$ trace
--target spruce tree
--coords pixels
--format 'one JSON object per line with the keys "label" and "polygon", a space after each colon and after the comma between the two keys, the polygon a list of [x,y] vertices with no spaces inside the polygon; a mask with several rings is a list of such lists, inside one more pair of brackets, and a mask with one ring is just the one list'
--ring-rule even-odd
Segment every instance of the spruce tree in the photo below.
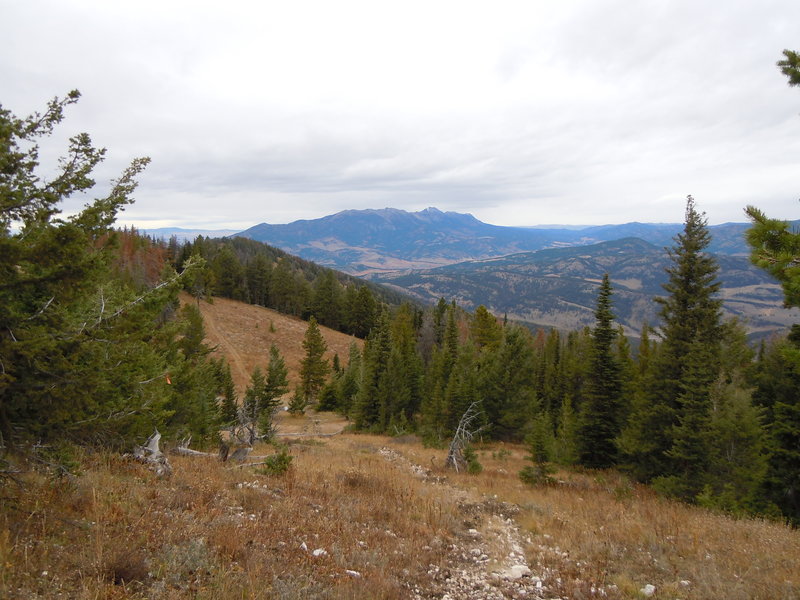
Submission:
{"label": "spruce tree", "polygon": [[353,403],[352,414],[356,428],[361,429],[380,428],[380,392],[386,388],[384,382],[391,347],[390,328],[388,313],[383,311],[378,319],[378,323],[369,334],[364,350],[363,359],[362,375],[358,391]]}
{"label": "spruce tree", "polygon": [[221,398],[220,414],[222,424],[228,426],[233,425],[238,422],[238,416],[237,395],[231,372],[230,366],[224,358],[220,358],[218,361],[214,361],[216,374],[218,398]]}
{"label": "spruce tree", "polygon": [[302,344],[305,354],[300,367],[300,378],[302,390],[306,403],[309,404],[316,400],[318,392],[324,384],[330,368],[328,361],[324,357],[327,347],[316,320],[312,315],[309,322]]}
{"label": "spruce tree", "polygon": [[507,440],[519,440],[523,438],[526,427],[539,408],[534,385],[534,351],[530,334],[520,327],[506,326],[503,340],[497,350],[486,355],[480,369],[478,395],[482,400],[487,419],[491,426],[491,434],[497,438]]}
{"label": "spruce tree", "polygon": [[[63,99],[54,99],[43,113],[20,118],[0,107],[0,436],[5,447],[32,439],[45,444],[62,439],[126,446],[135,438],[151,433],[154,425],[163,426],[172,411],[170,403],[178,398],[168,380],[173,369],[205,369],[206,361],[187,362],[178,352],[179,327],[168,319],[182,281],[174,272],[165,269],[163,281],[155,288],[140,287],[143,281],[127,281],[112,270],[120,256],[115,245],[121,239],[112,229],[116,216],[131,201],[137,178],[150,159],[136,159],[109,188],[108,194],[95,200],[74,216],[59,217],[63,200],[91,191],[93,170],[104,158],[105,150],[93,147],[89,134],[80,133],[69,139],[68,154],[52,169],[39,164],[39,141],[50,136],[63,120],[65,108],[79,100],[76,90]],[[200,265],[195,261],[186,261],[184,278]]]}
{"label": "spruce tree", "polygon": [[382,384],[379,388],[379,430],[395,433],[407,429],[413,421],[413,416],[419,409],[422,392],[422,364],[416,348],[416,331],[414,327],[414,316],[412,306],[404,304],[393,319],[390,332],[390,349],[385,374],[382,379]]}
{"label": "spruce tree", "polygon": [[647,388],[639,399],[621,443],[636,475],[643,480],[650,481],[657,477],[689,477],[686,490],[671,484],[666,486],[683,496],[697,488],[705,459],[702,455],[703,440],[708,434],[711,387],[719,370],[721,327],[721,300],[715,296],[721,284],[717,281],[718,263],[705,251],[711,240],[704,215],[698,212],[691,196],[687,200],[684,229],[675,239],[675,245],[667,251],[673,264],[667,268],[668,280],[663,286],[668,295],[655,300],[660,304],[662,342],[657,353],[651,359],[651,367],[646,382]]}
{"label": "spruce tree", "polygon": [[272,343],[269,353],[269,361],[262,394],[258,401],[258,428],[263,437],[272,438],[275,430],[273,421],[280,397],[289,392],[288,371],[285,362],[276,345]]}
{"label": "spruce tree", "polygon": [[599,291],[595,313],[596,325],[592,332],[592,352],[585,399],[582,403],[579,433],[580,464],[592,468],[607,468],[616,464],[617,458],[616,439],[620,432],[622,416],[622,382],[621,367],[614,348],[617,332],[614,326],[611,299],[612,291],[608,274],[604,274]]}

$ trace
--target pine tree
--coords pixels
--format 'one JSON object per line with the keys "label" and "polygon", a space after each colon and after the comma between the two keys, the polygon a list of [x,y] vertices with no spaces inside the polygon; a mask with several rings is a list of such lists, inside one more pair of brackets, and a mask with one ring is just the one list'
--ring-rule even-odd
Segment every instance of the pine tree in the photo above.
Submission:
{"label": "pine tree", "polygon": [[272,344],[269,351],[269,359],[263,397],[261,404],[262,409],[269,407],[274,408],[278,399],[289,391],[288,374],[288,370],[284,359],[276,345]]}
{"label": "pine tree", "polygon": [[511,440],[520,440],[524,435],[524,430],[539,407],[536,396],[533,375],[534,357],[532,340],[528,332],[519,327],[507,326],[503,340],[497,350],[487,355],[481,369],[478,385],[478,395],[482,400],[484,410],[491,427],[491,434],[498,439]]}
{"label": "pine tree", "polygon": [[422,384],[422,365],[416,349],[416,332],[414,328],[414,315],[411,305],[403,304],[393,320],[390,332],[390,349],[385,374],[382,378],[378,393],[379,407],[379,430],[394,433],[401,431],[409,426],[420,405]]}
{"label": "pine tree", "polygon": [[383,381],[386,377],[386,370],[391,349],[390,327],[388,314],[384,310],[379,317],[377,325],[371,331],[366,342],[363,358],[362,374],[358,392],[353,402],[352,415],[356,429],[380,428],[380,396],[386,385]]}
{"label": "pine tree", "polygon": [[221,246],[211,265],[211,269],[213,273],[215,282],[214,289],[215,294],[225,297],[237,300],[244,300],[245,296],[245,271],[239,259],[232,248],[228,244]]}
{"label": "pine tree", "polygon": [[485,306],[479,305],[475,311],[471,325],[471,332],[472,338],[479,348],[487,347],[491,349],[497,347],[500,343],[502,339],[502,328],[498,323],[496,318],[489,313]]}
{"label": "pine tree", "polygon": [[574,412],[573,403],[571,397],[567,396],[563,401],[558,420],[558,424],[554,449],[554,459],[559,463],[565,465],[573,465],[577,463],[579,459],[579,449],[578,442],[579,428],[578,415]]}
{"label": "pine tree", "polygon": [[[89,134],[77,134],[69,140],[68,154],[53,171],[39,165],[39,140],[50,136],[63,119],[65,108],[78,100],[79,92],[72,92],[64,99],[54,99],[43,113],[20,119],[0,107],[0,435],[6,446],[32,439],[45,443],[62,439],[122,446],[164,424],[173,408],[168,405],[176,398],[166,376],[177,361],[184,360],[177,353],[177,326],[165,318],[183,281],[172,270],[164,270],[165,279],[153,288],[145,287],[145,281],[119,277],[112,268],[121,258],[116,246],[122,237],[111,230],[118,212],[131,202],[138,175],[150,159],[136,159],[111,186],[106,196],[95,200],[74,216],[59,218],[60,204],[69,197],[89,191],[94,185],[91,172],[103,159],[106,150],[94,148]],[[200,267],[196,261],[186,261],[184,278]],[[186,369],[205,369],[205,361],[186,363]]]}
{"label": "pine tree", "polygon": [[269,353],[269,360],[266,377],[264,383],[262,394],[258,400],[258,427],[262,437],[272,438],[275,430],[273,419],[278,406],[280,397],[289,392],[288,371],[285,362],[276,345],[272,343]]}
{"label": "pine tree", "polygon": [[689,477],[685,491],[674,485],[667,486],[684,496],[696,487],[704,466],[702,454],[703,440],[708,434],[711,387],[719,371],[721,328],[721,300],[715,297],[721,284],[716,280],[718,269],[717,260],[704,252],[711,240],[704,216],[697,211],[691,195],[687,201],[684,231],[675,238],[676,244],[668,251],[673,264],[667,270],[669,278],[664,288],[668,296],[655,299],[661,306],[661,333],[663,340],[657,353],[651,359],[651,368],[646,380],[647,388],[637,402],[628,427],[620,441],[637,476],[646,481],[659,477]]}
{"label": "pine tree", "polygon": [[800,86],[800,53],[786,49],[783,51],[784,59],[777,62],[776,64],[782,72],[787,78],[789,86]]}
{"label": "pine tree", "polygon": [[767,271],[780,282],[783,288],[786,306],[800,306],[800,232],[792,231],[789,222],[768,218],[758,209],[752,206],[748,206],[745,211],[752,223],[752,227],[746,232],[746,238],[751,248],[751,262],[757,266]]}
{"label": "pine tree", "polygon": [[351,413],[351,409],[358,392],[362,376],[362,355],[359,346],[354,342],[352,342],[349,349],[349,354],[348,363],[343,372],[336,382],[336,410],[342,414],[347,415]]}
{"label": "pine tree", "polygon": [[309,322],[302,344],[306,354],[300,365],[300,378],[302,390],[306,403],[309,404],[316,400],[318,392],[324,384],[330,368],[328,362],[324,357],[327,347],[316,320],[312,315]]}
{"label": "pine tree", "polygon": [[580,426],[578,435],[580,450],[580,464],[592,468],[607,468],[616,464],[617,456],[616,439],[619,435],[622,423],[622,379],[620,362],[615,355],[614,348],[617,332],[614,326],[611,299],[612,291],[608,274],[604,274],[600,288],[595,312],[596,324],[592,334],[592,351],[586,396],[582,404]]}
{"label": "pine tree", "polygon": [[318,276],[314,283],[313,293],[310,310],[320,324],[324,325],[331,328],[337,329],[341,326],[342,318],[342,298],[341,285],[337,280],[332,270],[327,270]]}
{"label": "pine tree", "polygon": [[245,269],[245,276],[248,299],[250,303],[261,306],[268,306],[269,296],[269,285],[271,274],[271,266],[267,258],[262,254],[257,254],[247,265]]}
{"label": "pine tree", "polygon": [[795,525],[800,525],[800,364],[795,357],[800,350],[800,325],[794,325],[788,339],[776,340],[768,345],[756,366],[752,379],[756,387],[753,394],[754,404],[763,410],[764,419],[767,429],[768,463],[762,486],[762,495],[767,503],[775,507]]}
{"label": "pine tree", "polygon": [[220,411],[221,423],[226,426],[233,425],[238,422],[238,416],[237,395],[231,372],[230,366],[224,358],[220,358],[218,361],[214,361],[217,384],[217,391],[221,400]]}

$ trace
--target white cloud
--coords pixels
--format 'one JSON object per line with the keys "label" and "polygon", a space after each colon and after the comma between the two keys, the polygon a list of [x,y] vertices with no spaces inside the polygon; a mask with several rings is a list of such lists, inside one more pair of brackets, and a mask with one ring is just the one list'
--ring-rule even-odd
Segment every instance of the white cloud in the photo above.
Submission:
{"label": "white cloud", "polygon": [[742,206],[753,202],[778,217],[797,218],[797,158],[800,154],[800,91],[788,87],[774,65],[784,48],[795,48],[800,37],[800,7],[792,0],[717,3],[680,1],[462,2],[234,2],[0,0],[6,23],[5,51],[0,59],[4,106],[22,114],[38,109],[52,96],[79,87],[84,97],[68,114],[64,131],[89,130],[98,144],[109,147],[109,159],[98,175],[111,178],[135,155],[151,155],[154,163],[142,177],[136,203],[121,217],[124,222],[226,227],[318,217],[344,209],[391,206],[413,210],[430,206],[471,213],[488,222],[506,224],[681,221],[685,194],[693,194],[712,222],[742,220]]}

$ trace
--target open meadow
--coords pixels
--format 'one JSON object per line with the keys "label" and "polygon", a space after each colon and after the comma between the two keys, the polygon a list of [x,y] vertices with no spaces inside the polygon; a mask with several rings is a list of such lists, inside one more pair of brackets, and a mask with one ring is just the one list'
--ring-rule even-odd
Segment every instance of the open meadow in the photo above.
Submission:
{"label": "open meadow", "polygon": [[[353,598],[620,598],[745,599],[793,599],[800,596],[800,533],[781,524],[749,519],[739,520],[665,500],[616,474],[558,472],[554,484],[534,488],[523,484],[516,474],[526,463],[523,447],[498,444],[477,445],[483,471],[475,475],[444,470],[445,450],[425,448],[414,436],[395,438],[353,434],[323,435],[346,424],[330,413],[297,418],[282,414],[278,427],[287,441],[292,460],[287,473],[267,475],[257,456],[242,464],[221,461],[215,456],[170,456],[172,476],[159,478],[144,465],[112,453],[80,455],[80,475],[59,477],[30,472],[2,485],[0,516],[0,596],[4,598]],[[256,446],[253,455],[272,455],[273,446]]]}

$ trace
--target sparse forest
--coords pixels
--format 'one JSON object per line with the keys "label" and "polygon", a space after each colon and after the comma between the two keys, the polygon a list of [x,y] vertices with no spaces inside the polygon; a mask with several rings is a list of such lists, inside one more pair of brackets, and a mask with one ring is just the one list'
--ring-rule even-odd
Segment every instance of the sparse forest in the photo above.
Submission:
{"label": "sparse forest", "polygon": [[[446,298],[427,308],[412,303],[396,293],[297,259],[262,243],[240,238],[161,241],[113,227],[117,214],[129,203],[147,159],[136,159],[113,184],[108,196],[92,201],[76,215],[63,218],[58,205],[65,199],[93,189],[92,171],[105,156],[84,133],[74,137],[54,176],[41,175],[38,142],[51,134],[79,93],[51,101],[44,113],[20,118],[0,108],[0,488],[17,484],[24,465],[71,478],[81,451],[129,451],[156,429],[171,440],[191,439],[201,447],[214,446],[241,428],[245,445],[275,441],[277,411],[285,405],[296,416],[312,409],[339,413],[365,441],[380,436],[421,439],[428,449],[444,449],[461,435],[460,463],[476,475],[482,470],[475,445],[493,443],[525,448],[530,465],[512,475],[531,485],[552,486],[554,470],[636,480],[668,498],[737,516],[759,516],[800,526],[800,323],[788,335],[751,347],[741,322],[722,320],[717,261],[706,252],[711,239],[706,220],[691,196],[686,201],[684,228],[669,249],[668,281],[658,302],[660,323],[646,325],[636,343],[624,336],[614,317],[614,290],[607,275],[598,281],[594,326],[575,331],[533,330],[492,314],[482,305],[470,314]],[[227,364],[208,344],[200,308],[177,301],[182,289],[199,298],[225,297],[273,309],[307,321],[297,387],[290,388],[287,366],[277,347],[264,348],[264,366],[255,368],[240,399]],[[800,306],[800,234],[750,206],[752,261],[782,283],[787,306]],[[328,362],[321,325],[365,340]],[[330,484],[375,492],[378,487],[351,468]],[[431,504],[413,515],[421,522],[443,522],[440,505]],[[386,482],[381,491],[409,504],[407,488]],[[290,479],[284,488],[264,488],[277,502],[295,491]],[[215,504],[217,496],[205,489],[185,502]],[[796,55],[787,53],[786,71],[795,86]],[[291,457],[283,450],[283,468],[288,471]],[[360,516],[365,531],[372,517]]]}

